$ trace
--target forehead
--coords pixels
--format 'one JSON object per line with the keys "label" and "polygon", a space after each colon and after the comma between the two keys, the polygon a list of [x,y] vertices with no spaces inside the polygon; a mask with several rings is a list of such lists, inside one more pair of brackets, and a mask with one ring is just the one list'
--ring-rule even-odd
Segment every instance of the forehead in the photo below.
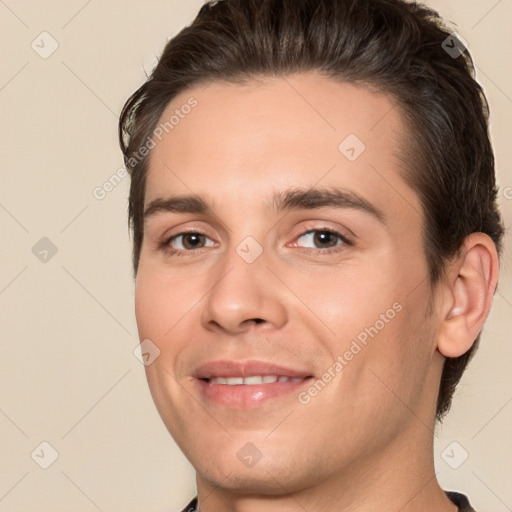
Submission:
{"label": "forehead", "polygon": [[404,145],[407,128],[392,97],[371,91],[366,87],[338,82],[315,73],[302,73],[283,77],[264,78],[242,84],[214,82],[193,87],[181,93],[168,105],[160,119],[160,126],[167,126],[151,151],[145,203],[168,194],[195,194],[223,201],[256,199],[295,186],[335,186],[356,190],[398,209],[413,205],[419,210],[416,194],[408,188],[400,174],[404,168],[404,162],[398,158]]}

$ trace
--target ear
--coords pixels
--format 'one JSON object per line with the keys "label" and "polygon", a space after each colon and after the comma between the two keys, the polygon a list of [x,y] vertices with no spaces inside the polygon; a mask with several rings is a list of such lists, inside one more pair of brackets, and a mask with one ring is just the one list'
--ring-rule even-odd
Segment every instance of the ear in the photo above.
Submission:
{"label": "ear", "polygon": [[447,271],[447,278],[443,285],[444,290],[441,308],[441,322],[437,348],[442,355],[453,358],[460,356],[470,349],[482,328],[490,309],[497,283],[499,266],[496,246],[490,237],[483,233],[473,233],[467,237],[459,255]]}

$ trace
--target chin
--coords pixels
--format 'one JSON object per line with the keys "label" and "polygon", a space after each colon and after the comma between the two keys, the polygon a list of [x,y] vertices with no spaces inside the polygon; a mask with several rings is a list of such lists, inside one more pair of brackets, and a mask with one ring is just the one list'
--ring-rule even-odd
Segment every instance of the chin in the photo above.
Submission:
{"label": "chin", "polygon": [[263,469],[249,468],[241,470],[239,467],[225,467],[225,472],[220,473],[218,468],[211,468],[210,472],[207,468],[204,473],[198,467],[196,470],[199,476],[206,481],[213,487],[219,487],[227,491],[237,494],[264,496],[262,495],[272,496],[283,495],[283,487],[289,492],[293,492],[295,488],[300,489],[301,485],[276,477],[272,471]]}

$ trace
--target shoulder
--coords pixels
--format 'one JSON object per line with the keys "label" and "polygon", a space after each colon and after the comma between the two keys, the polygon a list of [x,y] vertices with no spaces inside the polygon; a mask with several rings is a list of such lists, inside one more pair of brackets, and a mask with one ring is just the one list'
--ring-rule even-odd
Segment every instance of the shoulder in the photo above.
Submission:
{"label": "shoulder", "polygon": [[196,512],[197,506],[197,496],[190,501],[190,503],[180,512]]}
{"label": "shoulder", "polygon": [[465,495],[455,492],[446,492],[446,494],[453,503],[459,507],[459,512],[475,512],[470,503],[468,499]]}

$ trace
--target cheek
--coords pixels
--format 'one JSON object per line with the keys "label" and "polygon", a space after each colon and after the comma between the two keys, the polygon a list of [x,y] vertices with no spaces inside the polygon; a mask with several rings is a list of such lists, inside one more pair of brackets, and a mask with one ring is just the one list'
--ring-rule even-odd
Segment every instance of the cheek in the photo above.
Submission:
{"label": "cheek", "polygon": [[[398,301],[394,304],[399,305],[393,319],[389,320],[376,336],[369,341],[365,364],[368,370],[368,377],[373,384],[373,398],[377,397],[381,403],[388,403],[389,407],[403,409],[403,413],[407,416],[409,410],[414,410],[418,407],[425,392],[434,352],[434,332],[432,323],[427,316],[427,307],[429,296],[428,285],[419,287],[413,293],[397,290]],[[374,324],[374,328],[381,325]]]}
{"label": "cheek", "polygon": [[151,278],[151,274],[140,267],[137,277],[135,291],[135,312],[138,329],[141,340],[146,338],[153,339],[159,338],[166,321],[166,293],[160,281]]}
{"label": "cheek", "polygon": [[160,267],[152,268],[151,264],[144,263],[139,266],[135,290],[135,312],[140,341],[148,339],[158,348],[159,353],[153,362],[145,367],[146,376],[152,397],[163,420],[174,436],[179,426],[181,415],[176,412],[185,408],[183,403],[190,398],[176,378],[182,371],[178,364],[181,359],[191,333],[191,326],[195,324],[196,304],[200,296],[193,286],[186,286],[184,280],[177,279]]}
{"label": "cheek", "polygon": [[392,272],[389,268],[384,268],[386,263],[381,261],[382,267],[378,265],[371,265],[354,261],[334,269],[326,267],[293,274],[288,280],[293,283],[294,292],[305,307],[301,306],[300,311],[306,309],[313,313],[306,316],[311,316],[322,331],[327,327],[333,337],[342,345],[376,323],[381,327],[380,316],[389,310],[389,316],[394,318],[396,312],[392,307],[399,299],[400,295],[396,280],[391,278]]}
{"label": "cheek", "polygon": [[314,315],[301,315],[301,322],[310,317],[309,330],[319,335],[324,331],[327,336],[319,336],[333,361],[339,356],[346,354],[347,365],[342,384],[360,390],[363,380],[365,389],[382,388],[382,394],[390,393],[377,378],[381,377],[393,389],[412,389],[411,381],[425,373],[431,358],[432,334],[426,322],[426,307],[430,294],[423,266],[412,260],[402,260],[388,253],[381,255],[373,261],[355,262],[337,270],[327,269],[294,275],[294,290],[301,300]]}
{"label": "cheek", "polygon": [[180,320],[193,313],[201,293],[194,284],[195,280],[185,279],[171,275],[163,269],[154,267],[150,265],[140,265],[137,277],[135,291],[135,311],[139,334],[143,338],[154,339],[156,343],[165,339]]}

